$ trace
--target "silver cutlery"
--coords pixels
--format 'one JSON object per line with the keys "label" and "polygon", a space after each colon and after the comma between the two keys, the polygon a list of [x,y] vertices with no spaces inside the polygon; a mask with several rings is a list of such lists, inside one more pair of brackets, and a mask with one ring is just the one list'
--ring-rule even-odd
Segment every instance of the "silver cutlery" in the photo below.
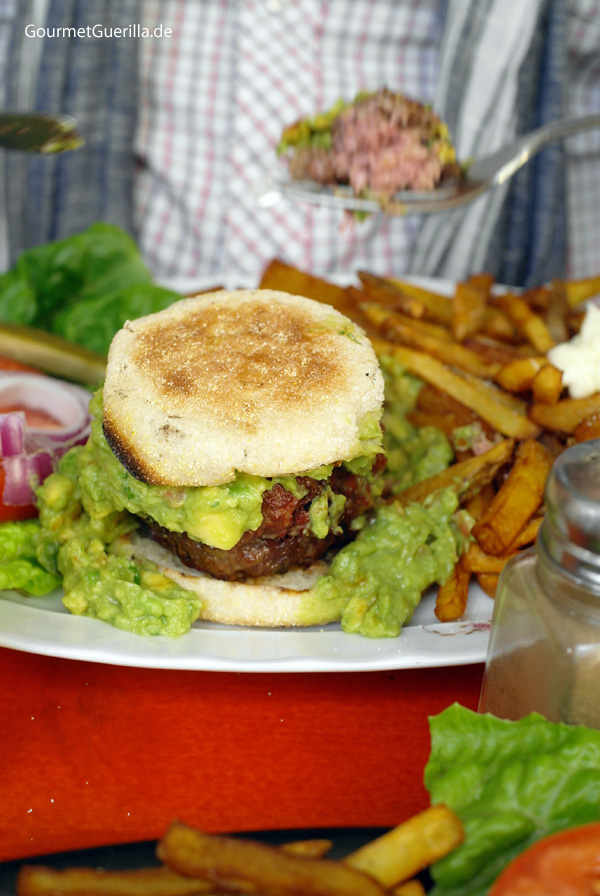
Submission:
{"label": "silver cutlery", "polygon": [[306,181],[293,180],[286,174],[274,176],[257,188],[256,193],[258,201],[262,206],[269,207],[283,197],[291,200],[344,210],[367,213],[384,213],[389,215],[430,214],[453,209],[469,203],[487,191],[503,184],[547,145],[580,132],[600,127],[600,114],[560,119],[549,123],[518,138],[513,142],[486,156],[466,163],[464,177],[444,184],[428,192],[406,191],[398,192],[389,200],[384,202],[373,198],[362,198],[355,195],[350,187],[336,185],[332,186]]}
{"label": "silver cutlery", "polygon": [[62,116],[56,117],[34,113],[16,113],[0,113],[0,148],[43,154],[59,153],[76,149],[84,144],[83,138],[79,132],[77,122],[71,116]]}

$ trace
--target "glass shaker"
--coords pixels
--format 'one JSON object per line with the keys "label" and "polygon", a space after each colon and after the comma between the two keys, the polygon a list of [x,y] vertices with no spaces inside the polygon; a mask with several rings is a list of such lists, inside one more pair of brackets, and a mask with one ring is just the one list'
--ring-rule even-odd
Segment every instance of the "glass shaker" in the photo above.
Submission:
{"label": "glass shaker", "polygon": [[499,580],[479,710],[513,721],[535,710],[551,720],[600,728],[600,440],[590,440],[569,448],[557,458],[547,481],[545,499],[545,514],[536,545],[509,561]]}

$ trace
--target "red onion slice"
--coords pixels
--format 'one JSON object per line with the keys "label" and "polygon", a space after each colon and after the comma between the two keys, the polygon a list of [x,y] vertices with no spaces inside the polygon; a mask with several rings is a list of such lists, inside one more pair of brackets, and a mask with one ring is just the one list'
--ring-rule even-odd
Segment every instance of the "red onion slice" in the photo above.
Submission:
{"label": "red onion slice", "polygon": [[39,451],[34,454],[22,454],[4,458],[2,463],[5,477],[3,496],[4,505],[17,506],[24,506],[32,504],[34,500],[34,491],[55,468],[55,458],[47,451]]}
{"label": "red onion slice", "polygon": [[25,418],[23,412],[13,412],[0,415],[0,457],[7,457],[21,454],[24,450],[25,426]]}
{"label": "red onion slice", "polygon": [[90,432],[90,418],[88,408],[91,395],[83,388],[38,374],[0,373],[0,407],[14,407],[42,411],[52,416],[57,422],[57,428],[43,429],[27,425],[24,413],[12,411],[4,414],[0,413],[0,443],[5,482],[2,498],[5,504],[19,506],[34,503],[34,489],[56,468],[59,458],[72,446],[86,442]]}

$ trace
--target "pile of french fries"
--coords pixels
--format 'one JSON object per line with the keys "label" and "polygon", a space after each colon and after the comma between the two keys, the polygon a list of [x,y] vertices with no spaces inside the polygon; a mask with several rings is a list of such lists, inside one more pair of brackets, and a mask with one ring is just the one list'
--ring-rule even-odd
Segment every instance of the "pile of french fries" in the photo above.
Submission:
{"label": "pile of french fries", "polygon": [[161,864],[154,867],[128,871],[114,871],[91,868],[73,868],[58,870],[43,866],[22,866],[17,881],[17,896],[177,896],[237,894],[256,894],[260,896],[422,896],[426,890],[417,875],[465,841],[461,820],[444,804],[430,807],[340,860],[326,857],[333,845],[329,840],[304,840],[273,846],[255,840],[208,834],[181,822],[173,822],[157,845],[157,856]]}
{"label": "pile of french fries", "polygon": [[558,281],[519,293],[499,289],[489,274],[479,274],[455,285],[453,297],[405,281],[379,277],[367,272],[358,272],[359,286],[342,287],[275,260],[266,267],[259,286],[299,294],[330,304],[365,328],[379,356],[390,356],[423,382],[416,406],[407,419],[416,426],[434,425],[450,436],[460,427],[476,425],[481,434],[478,444],[456,451],[455,461],[447,470],[401,492],[391,499],[401,504],[423,500],[435,491],[449,486],[457,489],[461,502],[473,517],[472,540],[448,581],[438,590],[435,611],[441,621],[454,621],[464,614],[472,578],[490,597],[494,597],[500,572],[511,557],[534,542],[541,522],[546,478],[555,458],[572,443],[600,437],[600,393],[579,400],[567,397],[560,371],[547,360],[548,350],[578,333],[585,313],[585,301],[600,293],[600,277],[577,281]]}

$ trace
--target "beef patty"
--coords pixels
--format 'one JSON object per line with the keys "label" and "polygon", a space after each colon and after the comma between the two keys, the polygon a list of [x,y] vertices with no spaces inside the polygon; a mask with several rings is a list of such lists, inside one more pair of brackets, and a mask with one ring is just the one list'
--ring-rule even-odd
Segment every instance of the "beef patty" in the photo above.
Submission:
{"label": "beef patty", "polygon": [[[179,557],[184,564],[223,580],[236,580],[282,573],[295,566],[307,566],[325,555],[333,545],[342,545],[353,538],[350,522],[373,507],[374,498],[370,484],[366,477],[357,475],[340,466],[335,468],[330,478],[325,480],[316,480],[309,477],[298,477],[299,484],[306,490],[306,494],[298,498],[278,484],[264,493],[261,507],[263,519],[259,529],[247,531],[232,549],[226,550],[215,548],[194,540],[186,533],[172,532],[149,519],[148,524],[154,539]],[[328,484],[335,493],[346,496],[343,513],[339,523],[340,533],[330,533],[324,538],[318,538],[309,531],[309,509],[311,502],[323,492]],[[385,457],[382,453],[375,460],[373,471],[380,474],[385,466]]]}

